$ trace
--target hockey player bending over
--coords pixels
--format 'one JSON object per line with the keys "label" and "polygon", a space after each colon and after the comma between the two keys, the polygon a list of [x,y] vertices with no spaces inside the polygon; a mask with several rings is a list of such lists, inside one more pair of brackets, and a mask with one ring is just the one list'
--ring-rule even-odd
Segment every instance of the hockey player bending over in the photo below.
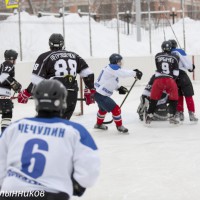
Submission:
{"label": "hockey player bending over", "polygon": [[158,100],[161,98],[163,91],[166,91],[169,95],[169,122],[172,124],[178,124],[179,122],[175,117],[177,103],[178,101],[178,89],[175,80],[178,76],[179,74],[179,70],[178,66],[179,60],[178,56],[171,54],[172,46],[171,42],[167,41],[166,41],[162,43],[161,47],[163,52],[156,54],[155,59],[156,67],[157,69],[155,75],[155,79],[153,83],[150,98],[150,104],[147,113],[148,113],[146,117],[146,124],[150,124],[153,119],[154,114]]}
{"label": "hockey player bending over", "polygon": [[194,92],[193,86],[191,81],[188,75],[187,76],[187,71],[192,72],[195,70],[195,65],[192,64],[187,55],[185,51],[182,49],[177,48],[177,42],[174,40],[169,40],[172,44],[172,54],[173,54],[178,56],[180,60],[179,65],[179,75],[176,81],[177,83],[179,95],[178,103],[177,107],[177,111],[176,116],[180,118],[180,121],[184,121],[184,97],[186,102],[186,103],[189,114],[189,117],[190,121],[198,122],[198,118],[195,115],[195,106],[193,98]]}
{"label": "hockey player bending over", "polygon": [[8,127],[11,122],[13,111],[13,103],[11,99],[8,97],[11,97],[11,89],[13,89],[15,93],[20,91],[21,89],[21,84],[15,80],[15,66],[18,55],[18,54],[15,50],[9,49],[11,50],[6,50],[4,53],[5,60],[0,66],[0,98],[1,96],[0,103],[0,112],[2,115],[1,128],[1,132],[3,132],[4,131],[6,127]]}
{"label": "hockey player bending over", "polygon": [[119,92],[119,94],[127,94],[125,93],[129,91],[124,87],[118,85],[119,79],[119,78],[134,77],[140,80],[142,76],[142,72],[137,69],[133,70],[129,70],[125,69],[122,68],[122,56],[118,54],[112,54],[109,58],[110,64],[109,64],[105,67],[104,67],[95,83],[96,92],[94,95],[96,103],[97,102],[99,109],[97,115],[97,121],[94,127],[94,128],[99,129],[107,130],[108,127],[103,124],[104,119],[107,112],[111,112],[118,131],[123,133],[127,133],[129,130],[122,125],[121,110],[120,108],[110,96],[112,95],[115,90]]}
{"label": "hockey player bending over", "polygon": [[[151,90],[153,83],[155,79],[155,75],[153,75],[148,83],[145,88],[141,97],[140,98],[141,101],[139,107],[138,105],[137,113],[139,114],[139,118],[142,122],[146,114],[147,110],[148,110],[150,98]],[[167,120],[168,118],[168,94],[164,91],[162,94],[161,99],[158,100],[154,113],[153,120],[159,120],[157,121]]]}
{"label": "hockey player bending over", "polygon": [[86,104],[88,105],[94,103],[93,95],[95,91],[94,86],[94,75],[85,61],[80,56],[73,52],[67,51],[63,49],[64,45],[64,39],[62,35],[57,33],[55,33],[50,36],[49,41],[50,51],[41,54],[37,59],[33,68],[32,75],[32,79],[30,85],[18,95],[18,103],[27,103],[29,98],[33,91],[34,86],[40,82],[45,79],[56,79],[63,83],[63,85],[67,88],[68,92],[68,102],[67,100],[68,107],[63,116],[63,118],[70,119],[76,107],[78,91],[78,87],[76,77],[78,73],[82,77],[85,84],[87,88],[85,91]]}
{"label": "hockey player bending over", "polygon": [[[97,147],[92,137],[86,129],[82,125],[61,118],[67,106],[66,101],[67,95],[67,91],[63,84],[56,80],[44,80],[37,85],[33,93],[35,101],[37,116],[30,118],[25,118],[12,123],[4,132],[0,139],[0,200],[23,200],[27,199],[34,200],[69,200],[73,195],[78,196],[82,196],[86,188],[93,186],[96,181],[99,174],[100,164]],[[3,197],[4,192],[9,193],[11,197]]]}

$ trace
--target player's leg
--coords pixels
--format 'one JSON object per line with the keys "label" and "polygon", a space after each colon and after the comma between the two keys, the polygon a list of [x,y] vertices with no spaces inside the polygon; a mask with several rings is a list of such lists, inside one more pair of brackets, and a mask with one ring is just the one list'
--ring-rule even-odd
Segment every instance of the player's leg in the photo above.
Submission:
{"label": "player's leg", "polygon": [[169,95],[169,122],[172,124],[178,124],[179,122],[176,118],[175,113],[176,115],[176,111],[178,100],[178,88],[176,83],[173,79],[169,79],[169,82],[168,80],[166,91]]}
{"label": "player's leg", "polygon": [[[95,101],[97,102],[98,106],[101,111],[105,111],[100,113],[105,114],[107,114],[104,112],[111,112],[112,114],[113,119],[116,125],[118,131],[123,132],[128,132],[128,128],[127,130],[122,124],[121,111],[120,107],[116,104],[114,100],[107,96],[104,96],[98,93],[95,93]],[[97,124],[98,122],[98,112],[97,114]],[[105,115],[104,117],[102,117],[104,120]],[[103,124],[103,121],[102,122]]]}
{"label": "player's leg", "polygon": [[176,117],[177,117],[181,120],[179,121],[184,121],[184,96],[183,95],[179,95],[177,106]]}
{"label": "player's leg", "polygon": [[198,121],[198,119],[195,115],[195,108],[194,101],[192,96],[188,97],[185,97],[186,103],[188,110],[190,121]]}
{"label": "player's leg", "polygon": [[106,97],[96,92],[94,95],[95,100],[98,105],[99,111],[98,109],[97,116],[97,120],[95,125],[94,126],[95,129],[99,129],[106,130],[109,128],[107,126],[103,124],[105,117],[107,113],[107,109],[106,111],[104,104],[105,106],[104,98],[106,98]]}
{"label": "player's leg", "polygon": [[69,120],[71,117],[75,109],[77,101],[78,92],[76,91],[69,91],[68,89],[68,95],[66,100],[67,102],[67,108],[63,115],[63,119],[64,118]]}
{"label": "player's leg", "polygon": [[183,96],[185,96],[186,103],[187,107],[189,113],[190,121],[198,121],[198,118],[195,117],[195,106],[193,98],[194,92],[193,86],[191,81],[188,75],[184,72],[184,74],[182,71],[181,75],[181,79],[180,81],[182,89]]}

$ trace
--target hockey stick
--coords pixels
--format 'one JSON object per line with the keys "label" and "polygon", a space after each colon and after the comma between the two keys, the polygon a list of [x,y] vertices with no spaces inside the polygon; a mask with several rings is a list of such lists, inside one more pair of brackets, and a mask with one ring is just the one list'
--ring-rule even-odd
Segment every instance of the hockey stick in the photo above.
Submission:
{"label": "hockey stick", "polygon": [[[18,98],[17,96],[10,96],[12,97],[6,96],[0,96],[0,99],[9,99],[14,100]],[[84,101],[87,99],[83,98],[77,98],[77,101]],[[31,97],[28,99],[32,100],[35,98]]]}
{"label": "hockey stick", "polygon": [[[125,101],[129,95],[131,91],[138,79],[136,78],[128,92],[125,97],[120,106],[120,109],[122,107]],[[112,120],[105,122],[102,123],[104,124],[109,124],[113,122],[113,118]]]}

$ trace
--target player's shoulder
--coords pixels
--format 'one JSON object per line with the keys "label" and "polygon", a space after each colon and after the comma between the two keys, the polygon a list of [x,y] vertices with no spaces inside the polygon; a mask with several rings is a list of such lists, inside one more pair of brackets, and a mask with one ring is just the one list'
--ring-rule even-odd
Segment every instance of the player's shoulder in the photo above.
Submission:
{"label": "player's shoulder", "polygon": [[69,126],[73,127],[73,129],[77,130],[76,133],[77,134],[79,135],[80,139],[80,141],[83,145],[88,147],[92,149],[93,150],[97,150],[97,147],[92,137],[86,128],[82,125],[78,123],[74,122],[70,120],[71,121],[63,119],[62,119],[64,123],[68,125]]}
{"label": "player's shoulder", "polygon": [[187,55],[185,51],[183,49],[177,48],[176,49],[172,49],[172,53],[173,52],[179,55],[186,56]]}
{"label": "player's shoulder", "polygon": [[4,61],[1,65],[5,67],[7,66],[12,67],[14,66],[11,62],[6,60],[7,61]]}
{"label": "player's shoulder", "polygon": [[41,53],[38,57],[38,59],[43,59],[43,60],[50,56],[52,53],[52,51],[48,51]]}
{"label": "player's shoulder", "polygon": [[164,52],[158,52],[155,56],[155,58],[160,57],[158,56],[163,56],[164,54]]}

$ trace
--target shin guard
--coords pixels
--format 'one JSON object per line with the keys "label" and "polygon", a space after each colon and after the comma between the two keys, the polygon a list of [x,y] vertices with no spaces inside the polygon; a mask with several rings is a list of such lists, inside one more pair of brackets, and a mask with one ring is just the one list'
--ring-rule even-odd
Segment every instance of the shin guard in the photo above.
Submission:
{"label": "shin guard", "polygon": [[117,104],[112,111],[112,113],[113,119],[117,127],[122,125],[121,110],[119,106]]}
{"label": "shin guard", "polygon": [[195,112],[195,108],[194,101],[192,96],[188,97],[185,97],[187,107],[189,112]]}
{"label": "shin guard", "polygon": [[179,96],[178,101],[177,108],[176,108],[178,112],[184,112],[184,102],[183,104],[184,97],[183,96]]}
{"label": "shin guard", "polygon": [[102,124],[105,118],[105,116],[107,112],[105,111],[103,111],[99,110],[97,114],[97,124],[100,125]]}

